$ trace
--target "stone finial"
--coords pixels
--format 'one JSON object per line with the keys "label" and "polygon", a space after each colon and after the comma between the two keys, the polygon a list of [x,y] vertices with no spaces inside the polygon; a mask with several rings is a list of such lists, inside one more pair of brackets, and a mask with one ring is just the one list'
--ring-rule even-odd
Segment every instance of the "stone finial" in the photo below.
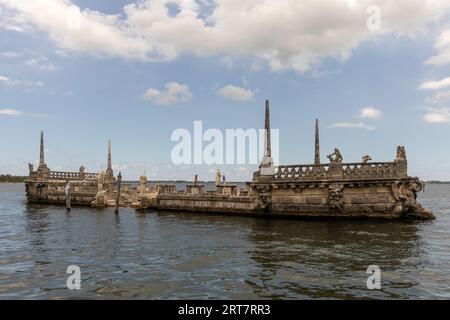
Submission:
{"label": "stone finial", "polygon": [[316,119],[315,128],[315,153],[314,164],[316,165],[320,165],[320,151],[319,132],[319,119]]}
{"label": "stone finial", "polygon": [[397,146],[397,150],[396,159],[399,160],[406,160],[406,151],[404,146]]}

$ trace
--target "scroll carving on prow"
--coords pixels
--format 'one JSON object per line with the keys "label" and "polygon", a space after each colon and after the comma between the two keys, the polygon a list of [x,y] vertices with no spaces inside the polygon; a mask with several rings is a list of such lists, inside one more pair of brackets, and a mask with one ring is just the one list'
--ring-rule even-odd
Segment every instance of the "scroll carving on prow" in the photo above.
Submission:
{"label": "scroll carving on prow", "polygon": [[410,179],[406,181],[396,181],[392,183],[392,194],[396,202],[393,211],[396,215],[407,217],[422,219],[435,219],[435,217],[430,210],[423,207],[417,200],[417,193],[422,191],[423,185],[419,178],[415,177]]}

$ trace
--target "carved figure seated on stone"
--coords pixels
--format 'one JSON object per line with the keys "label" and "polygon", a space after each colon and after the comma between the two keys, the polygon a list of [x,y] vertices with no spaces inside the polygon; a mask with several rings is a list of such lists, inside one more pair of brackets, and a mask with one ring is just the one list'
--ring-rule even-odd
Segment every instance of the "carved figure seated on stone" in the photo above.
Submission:
{"label": "carved figure seated on stone", "polygon": [[79,172],[81,173],[85,173],[85,167],[83,165],[79,168]]}
{"label": "carved figure seated on stone", "polygon": [[327,157],[330,161],[331,162],[339,163],[343,161],[343,158],[338,148],[335,148],[333,153],[327,156]]}
{"label": "carved figure seated on stone", "polygon": [[396,159],[399,160],[406,160],[406,151],[404,146],[397,146],[397,152]]}
{"label": "carved figure seated on stone", "polygon": [[362,163],[369,163],[367,162],[372,160],[373,159],[369,156],[371,155],[366,155],[362,157]]}

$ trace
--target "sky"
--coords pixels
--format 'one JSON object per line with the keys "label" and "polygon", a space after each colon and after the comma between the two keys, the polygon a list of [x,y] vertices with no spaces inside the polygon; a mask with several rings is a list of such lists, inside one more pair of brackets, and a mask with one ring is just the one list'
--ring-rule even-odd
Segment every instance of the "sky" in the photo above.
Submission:
{"label": "sky", "polygon": [[393,161],[398,144],[406,147],[410,175],[426,180],[450,180],[450,31],[450,1],[434,0],[173,0],[108,1],[104,0],[0,0],[0,173],[28,174],[28,163],[37,163],[39,156],[39,133],[45,131],[46,162],[52,170],[77,171],[81,164],[91,173],[105,168],[108,138],[112,140],[112,155],[115,173],[121,171],[125,180],[134,180],[145,173],[150,180],[191,179],[195,173],[203,180],[213,180],[217,168],[221,168],[228,180],[247,181],[258,165],[175,165],[171,158],[171,150],[177,142],[171,141],[171,132],[182,127],[193,133],[194,121],[203,121],[203,129],[260,129],[264,124],[264,100],[270,99],[272,128],[279,129],[279,151],[281,164],[313,163],[314,157],[314,119],[320,118],[321,162],[338,146],[346,162],[357,162],[368,153],[374,161]]}

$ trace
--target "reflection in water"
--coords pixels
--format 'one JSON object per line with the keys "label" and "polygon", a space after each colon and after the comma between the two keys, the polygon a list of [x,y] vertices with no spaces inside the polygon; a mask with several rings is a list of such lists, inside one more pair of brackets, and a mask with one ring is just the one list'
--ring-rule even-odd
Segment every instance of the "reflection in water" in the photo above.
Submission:
{"label": "reflection in water", "polygon": [[[450,186],[429,185],[421,201],[435,211],[438,220],[426,223],[397,221],[386,222],[366,221],[269,220],[244,217],[183,213],[136,212],[125,208],[115,215],[113,209],[100,210],[87,208],[74,208],[68,212],[62,207],[39,205],[26,205],[22,185],[0,185],[0,298],[93,298],[132,299],[201,298],[240,298],[244,299],[265,298],[287,299],[312,298],[450,298],[450,272],[448,268],[450,260],[450,201],[448,197]],[[69,290],[65,288],[67,266],[73,264],[80,266],[82,275],[82,290]],[[382,273],[382,289],[373,291],[366,288],[367,267],[373,264],[379,265]]]}
{"label": "reflection in water", "polygon": [[[252,275],[260,281],[251,284],[256,294],[268,294],[267,297],[278,298],[295,296],[319,298],[349,298],[358,293],[358,297],[374,297],[374,292],[367,290],[365,286],[367,277],[366,271],[368,266],[372,264],[379,265],[383,272],[384,282],[388,281],[389,272],[400,268],[403,262],[417,255],[419,238],[417,225],[413,223],[395,222],[388,222],[348,221],[344,223],[333,221],[295,221],[289,222],[277,220],[269,221],[256,221],[250,238],[255,244],[255,249],[249,252],[250,256],[257,262],[260,267],[257,274]],[[398,298],[398,294],[392,289],[376,292],[376,296]],[[408,279],[404,279],[398,274],[397,281],[401,281],[403,286],[407,287],[412,285]],[[284,289],[289,286],[289,292]]]}

